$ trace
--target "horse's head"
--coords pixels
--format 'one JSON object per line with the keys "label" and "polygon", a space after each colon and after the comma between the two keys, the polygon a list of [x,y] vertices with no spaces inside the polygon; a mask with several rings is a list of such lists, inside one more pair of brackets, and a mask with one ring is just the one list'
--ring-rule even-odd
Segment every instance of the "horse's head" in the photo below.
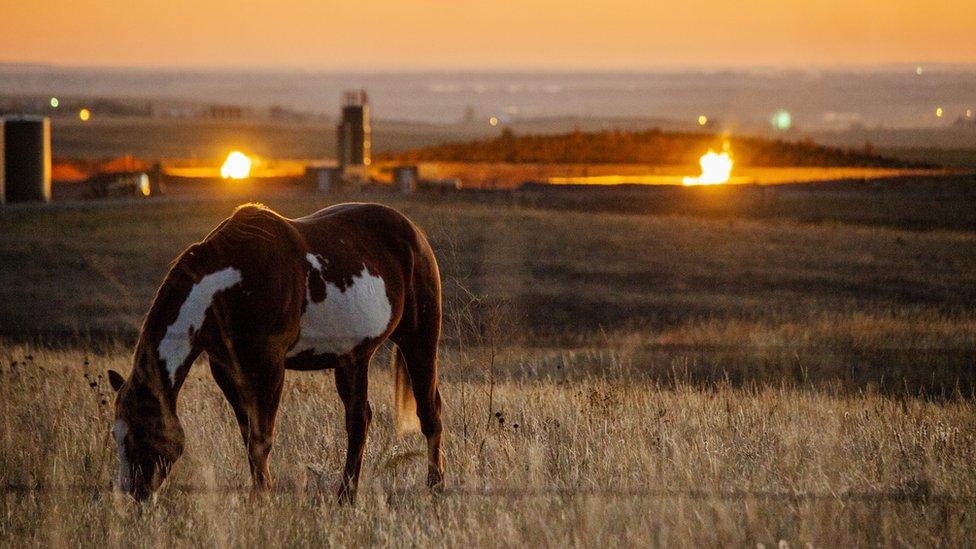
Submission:
{"label": "horse's head", "polygon": [[117,372],[109,370],[109,381],[117,393],[115,404],[115,419],[113,430],[119,461],[116,488],[140,501],[145,500],[157,490],[165,479],[172,466],[182,453],[184,444],[184,433],[174,412],[169,405],[150,384],[131,378],[128,382]]}

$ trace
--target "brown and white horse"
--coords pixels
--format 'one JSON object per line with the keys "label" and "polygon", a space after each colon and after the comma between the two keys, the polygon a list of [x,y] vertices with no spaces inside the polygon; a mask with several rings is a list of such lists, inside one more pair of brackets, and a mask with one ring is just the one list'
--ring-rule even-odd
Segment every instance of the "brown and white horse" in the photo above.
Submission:
{"label": "brown and white horse", "polygon": [[387,337],[394,342],[395,402],[398,431],[421,428],[428,445],[428,485],[435,489],[443,484],[441,400],[438,388],[437,351],[441,320],[441,285],[436,260],[423,231],[395,210],[376,204],[341,204],[293,221],[257,204],[240,207],[201,242],[190,247],[175,260],[148,310],[135,351],[133,368],[127,380],[113,370],[108,373],[117,394],[114,433],[119,459],[118,488],[141,501],[156,491],[184,449],[184,433],[177,415],[177,397],[195,357],[206,351],[213,376],[235,412],[248,455],[254,490],[267,490],[271,482],[268,465],[285,370],[334,370],[337,390],[344,406],[348,445],[339,498],[350,502],[355,496],[371,415],[368,393],[367,369],[375,350]]}

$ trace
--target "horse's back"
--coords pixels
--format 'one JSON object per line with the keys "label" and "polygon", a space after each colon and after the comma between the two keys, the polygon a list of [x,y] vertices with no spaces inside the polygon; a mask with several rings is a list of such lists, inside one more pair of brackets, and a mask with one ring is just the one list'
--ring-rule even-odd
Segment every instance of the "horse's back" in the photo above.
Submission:
{"label": "horse's back", "polygon": [[347,234],[352,237],[378,236],[389,238],[401,238],[414,239],[422,236],[418,228],[405,216],[396,210],[384,205],[373,203],[343,203],[328,207],[306,216],[292,220],[294,225],[303,235],[317,239],[322,237],[335,238],[342,238]]}
{"label": "horse's back", "polygon": [[309,250],[313,253],[322,252],[339,256],[340,261],[347,255],[356,263],[357,257],[382,269],[394,267],[399,270],[420,271],[424,274],[432,274],[439,279],[433,251],[423,231],[403,214],[388,206],[372,203],[343,203],[326,208],[304,217],[292,220],[293,225],[302,236]]}
{"label": "horse's back", "polygon": [[436,289],[439,304],[439,279],[432,250],[421,230],[396,210],[379,204],[350,203],[333,206],[291,221],[304,240],[308,265],[308,286],[299,339],[289,351],[290,367],[302,367],[301,357],[333,357],[348,354],[357,355],[386,338],[398,326],[405,311],[414,320],[417,288]]}

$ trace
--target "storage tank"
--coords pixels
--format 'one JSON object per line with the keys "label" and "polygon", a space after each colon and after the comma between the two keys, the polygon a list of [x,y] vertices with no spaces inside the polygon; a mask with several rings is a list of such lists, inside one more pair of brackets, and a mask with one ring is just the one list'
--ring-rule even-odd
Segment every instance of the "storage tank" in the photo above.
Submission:
{"label": "storage tank", "polygon": [[5,151],[4,140],[4,119],[0,116],[0,205],[4,204],[6,200],[5,195],[5,168],[4,155]]}
{"label": "storage tank", "polygon": [[47,117],[23,115],[5,117],[3,126],[4,194],[7,203],[34,201],[48,202],[51,198],[51,166],[50,121]]}
{"label": "storage tank", "polygon": [[403,165],[401,166],[396,166],[393,171],[393,184],[394,190],[402,194],[412,194],[417,190],[418,171],[418,167],[414,165]]}
{"label": "storage tank", "polygon": [[311,180],[318,192],[324,194],[333,193],[339,191],[342,185],[342,172],[341,168],[330,166],[307,166],[306,173]]}

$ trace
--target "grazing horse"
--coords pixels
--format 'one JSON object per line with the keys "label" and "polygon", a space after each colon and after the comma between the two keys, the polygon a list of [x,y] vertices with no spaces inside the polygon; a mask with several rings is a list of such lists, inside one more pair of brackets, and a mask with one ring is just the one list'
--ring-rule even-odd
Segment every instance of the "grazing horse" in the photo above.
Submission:
{"label": "grazing horse", "polygon": [[373,204],[340,204],[299,219],[290,220],[260,205],[243,205],[199,243],[192,245],[173,262],[146,316],[134,354],[134,366],[127,380],[110,370],[110,382],[116,391],[114,436],[119,459],[117,487],[141,501],[156,491],[184,449],[184,433],[177,415],[177,396],[196,357],[206,351],[212,375],[234,410],[247,452],[254,491],[267,490],[271,482],[268,465],[285,370],[334,370],[336,388],[344,406],[348,448],[339,491],[340,501],[354,501],[372,411],[368,399],[367,368],[376,349],[387,338],[394,342],[395,410],[398,431],[421,429],[428,443],[428,486],[435,489],[443,485],[441,400],[438,388],[437,351],[442,313],[440,279],[435,256],[422,230],[392,208]]}

